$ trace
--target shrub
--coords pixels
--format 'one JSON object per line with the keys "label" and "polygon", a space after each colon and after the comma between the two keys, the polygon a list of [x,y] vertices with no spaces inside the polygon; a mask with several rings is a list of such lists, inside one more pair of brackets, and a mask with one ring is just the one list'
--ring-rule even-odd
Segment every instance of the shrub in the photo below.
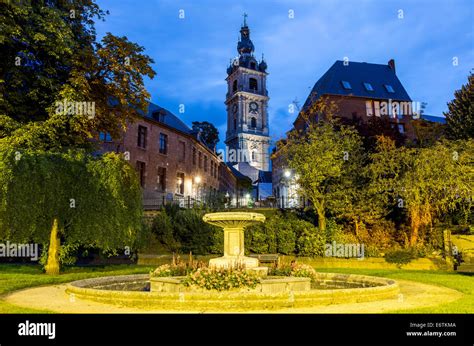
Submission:
{"label": "shrub", "polygon": [[324,254],[326,239],[324,233],[320,232],[318,228],[308,222],[304,221],[299,221],[297,225],[297,231],[303,229],[297,241],[297,247],[298,255],[303,256],[314,257],[319,256],[323,256]]}
{"label": "shrub", "polygon": [[153,233],[156,235],[159,240],[169,251],[173,252],[177,252],[180,250],[181,246],[180,242],[175,238],[175,234],[172,220],[165,209],[155,216],[152,222],[151,228]]}
{"label": "shrub", "polygon": [[201,268],[207,267],[205,263],[201,261],[194,261],[191,255],[187,262],[181,260],[179,256],[173,256],[173,264],[165,264],[160,266],[150,273],[150,276],[155,277],[185,276]]}
{"label": "shrub", "polygon": [[276,236],[275,231],[267,226],[266,223],[260,223],[247,227],[245,230],[245,235],[246,247],[253,253],[274,253],[277,251],[277,247]]}
{"label": "shrub", "polygon": [[154,219],[152,223],[152,228],[153,232],[161,243],[171,252],[200,254],[217,253],[222,252],[223,233],[221,229],[206,223],[201,219],[206,211],[201,209],[188,209],[182,210],[173,206],[166,206]]}
{"label": "shrub", "polygon": [[326,242],[330,242],[334,241],[338,242],[339,239],[343,233],[342,225],[338,225],[335,220],[331,218],[327,220],[326,229]]}
{"label": "shrub", "polygon": [[385,258],[386,262],[396,264],[398,268],[400,268],[404,265],[410,263],[413,259],[417,258],[416,257],[412,249],[401,249],[399,250],[395,250],[388,252],[385,254]]}
{"label": "shrub", "polygon": [[290,254],[294,253],[295,249],[296,235],[293,224],[294,218],[283,218],[281,213],[279,213],[267,221],[264,225],[267,235],[267,239],[271,237],[269,236],[273,234],[276,241],[275,247],[275,251],[268,251],[271,252],[277,252],[283,254]]}
{"label": "shrub", "polygon": [[317,273],[314,268],[308,265],[304,264],[300,264],[293,262],[289,264],[280,265],[270,270],[269,275],[276,276],[285,276],[306,277],[311,278],[312,282],[316,279]]}
{"label": "shrub", "polygon": [[201,268],[187,275],[183,282],[184,286],[202,288],[208,290],[215,290],[220,291],[241,288],[255,288],[260,281],[260,279],[256,274],[246,271],[243,269],[237,269],[233,268],[227,269]]}

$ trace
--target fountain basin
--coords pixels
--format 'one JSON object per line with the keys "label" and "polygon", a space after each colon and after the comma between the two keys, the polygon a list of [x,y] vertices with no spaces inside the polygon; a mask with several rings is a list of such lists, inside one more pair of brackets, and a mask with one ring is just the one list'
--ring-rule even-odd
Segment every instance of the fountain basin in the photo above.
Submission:
{"label": "fountain basin", "polygon": [[93,278],[72,282],[67,285],[66,292],[78,299],[83,299],[124,306],[138,307],[145,310],[180,311],[212,311],[216,312],[235,311],[267,310],[297,307],[315,307],[323,305],[364,302],[391,299],[397,299],[400,292],[398,284],[395,280],[369,276],[326,273],[317,273],[316,285],[309,290],[270,293],[254,291],[217,291],[163,292],[149,291],[150,282],[148,274]]}
{"label": "fountain basin", "polygon": [[[260,280],[260,283],[254,288],[244,288],[235,290],[233,291],[246,292],[253,292],[273,294],[295,291],[309,291],[311,288],[311,282],[310,278],[296,277],[268,277]],[[168,293],[175,292],[209,292],[208,290],[202,289],[198,289],[184,286],[182,283],[183,277],[152,277],[150,280],[150,292],[164,292]]]}

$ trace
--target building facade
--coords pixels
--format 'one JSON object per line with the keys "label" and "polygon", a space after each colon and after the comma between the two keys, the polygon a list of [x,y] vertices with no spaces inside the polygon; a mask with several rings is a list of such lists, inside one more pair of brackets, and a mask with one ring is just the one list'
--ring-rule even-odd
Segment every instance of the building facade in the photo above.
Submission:
{"label": "building facade", "polygon": [[[379,118],[389,122],[392,129],[396,130],[401,135],[409,139],[415,139],[413,119],[418,117],[421,105],[412,101],[396,74],[395,61],[391,59],[386,65],[382,64],[336,61],[322,77],[317,81],[293,124],[295,131],[304,132],[308,125],[308,121],[324,121],[324,114],[309,114],[312,119],[308,119],[308,112],[313,104],[323,97],[326,102],[334,102],[337,106],[337,117],[350,122],[370,123],[370,118]],[[281,207],[296,207],[305,202],[298,195],[297,180],[294,173],[287,164],[286,159],[277,148],[272,155],[273,183],[273,192]],[[284,139],[279,145],[285,145]]]}
{"label": "building facade", "polygon": [[[143,191],[143,201],[145,209],[151,209],[171,202],[186,206],[198,201],[205,201],[217,195],[220,188],[219,175],[221,160],[216,153],[199,140],[199,134],[192,130],[171,112],[154,104],[150,103],[148,113],[129,125],[121,138],[117,140],[102,134],[100,136],[102,151],[112,151],[124,153],[126,159],[136,168]],[[235,186],[229,189],[237,190]]]}
{"label": "building facade", "polygon": [[269,148],[270,144],[268,114],[268,92],[266,88],[267,65],[263,58],[259,61],[253,56],[254,46],[250,38],[250,31],[245,21],[240,31],[241,38],[237,45],[238,57],[232,61],[227,70],[227,91],[225,103],[227,112],[227,127],[225,144],[227,148],[227,161],[243,174],[249,176],[254,183],[258,178],[260,171],[269,171],[270,165]]}

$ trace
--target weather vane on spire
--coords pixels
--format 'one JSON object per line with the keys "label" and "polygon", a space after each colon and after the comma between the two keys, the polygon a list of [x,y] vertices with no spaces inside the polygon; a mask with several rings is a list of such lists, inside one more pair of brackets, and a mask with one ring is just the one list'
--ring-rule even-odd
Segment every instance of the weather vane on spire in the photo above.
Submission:
{"label": "weather vane on spire", "polygon": [[244,27],[247,26],[246,19],[248,16],[244,11],[243,18],[244,16],[244,24],[243,25]]}

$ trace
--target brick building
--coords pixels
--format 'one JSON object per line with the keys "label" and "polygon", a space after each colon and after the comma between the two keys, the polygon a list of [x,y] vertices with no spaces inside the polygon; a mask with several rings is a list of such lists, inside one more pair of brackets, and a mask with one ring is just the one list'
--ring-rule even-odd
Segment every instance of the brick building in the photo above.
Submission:
{"label": "brick building", "polygon": [[[311,92],[293,124],[295,130],[304,131],[308,125],[307,112],[314,103],[322,97],[328,102],[334,101],[338,109],[336,116],[349,122],[369,123],[370,118],[378,118],[387,120],[392,128],[408,139],[415,139],[415,133],[412,121],[420,111],[420,103],[412,101],[396,74],[395,63],[393,59],[386,64],[375,64],[369,63],[336,61],[329,69],[315,84]],[[272,156],[273,178],[273,193],[281,205],[297,205],[300,201],[292,172],[287,168],[285,158],[276,150]],[[311,121],[324,120],[324,114],[310,114]],[[284,141],[279,142],[284,145]]]}
{"label": "brick building", "polygon": [[[108,151],[123,152],[137,170],[143,191],[144,208],[154,208],[173,201],[185,206],[190,202],[207,200],[217,195],[220,190],[219,172],[223,163],[214,151],[208,148],[199,138],[199,133],[191,129],[172,113],[165,109],[150,102],[148,113],[129,125],[123,136],[119,140],[113,139],[104,134],[100,134],[102,151]],[[236,191],[238,186],[232,186],[233,179],[227,189]]]}

